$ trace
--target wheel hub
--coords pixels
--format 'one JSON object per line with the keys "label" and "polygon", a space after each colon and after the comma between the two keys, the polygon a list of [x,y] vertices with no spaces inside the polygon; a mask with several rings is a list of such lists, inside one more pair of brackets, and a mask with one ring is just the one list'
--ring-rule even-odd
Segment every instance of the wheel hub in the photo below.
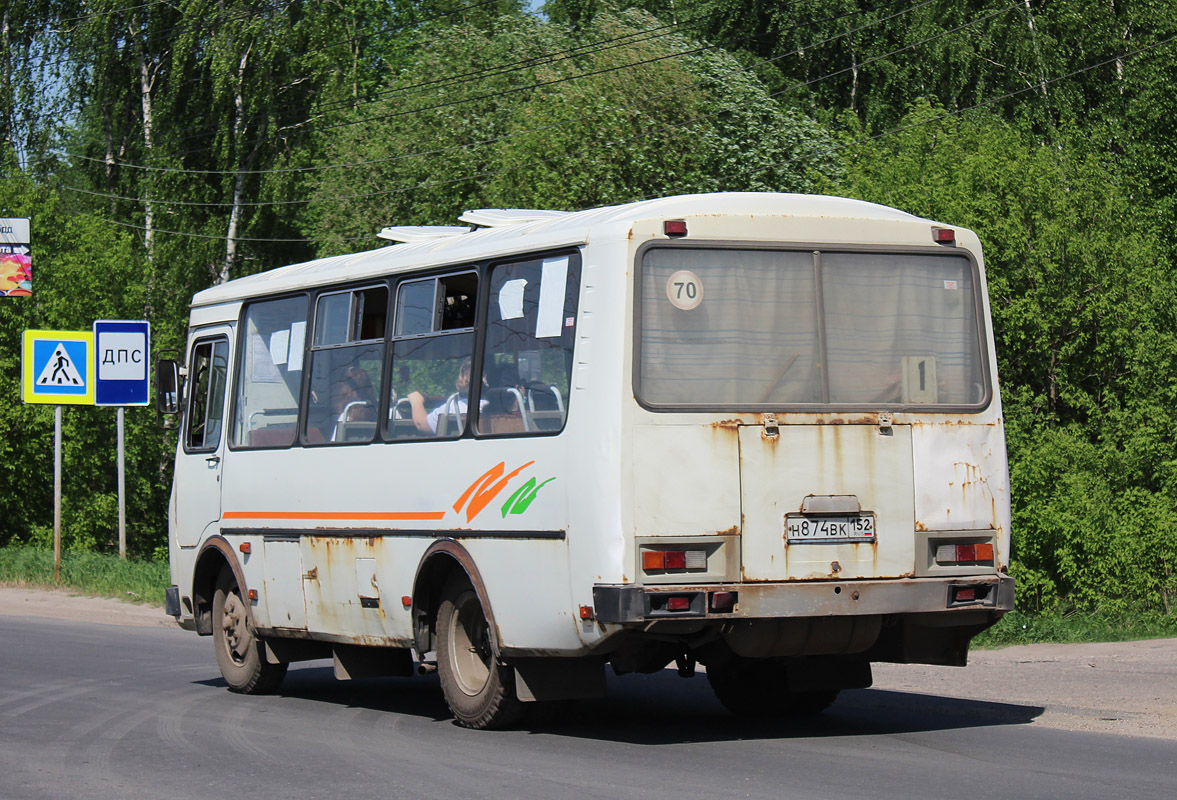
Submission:
{"label": "wheel hub", "polygon": [[493,656],[490,643],[489,632],[476,597],[471,595],[456,610],[454,623],[451,628],[452,634],[452,655],[455,677],[462,691],[471,696],[478,695],[489,679]]}
{"label": "wheel hub", "polygon": [[243,662],[246,654],[253,641],[253,637],[248,625],[246,610],[239,596],[235,593],[229,593],[225,600],[221,624],[225,634],[225,640],[232,658],[239,663]]}

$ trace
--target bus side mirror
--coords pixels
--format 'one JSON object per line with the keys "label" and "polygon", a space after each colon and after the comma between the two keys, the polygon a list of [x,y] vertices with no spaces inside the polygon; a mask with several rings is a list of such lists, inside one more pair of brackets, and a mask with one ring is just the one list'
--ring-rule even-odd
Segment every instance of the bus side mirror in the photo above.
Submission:
{"label": "bus side mirror", "polygon": [[180,411],[180,372],[177,362],[170,359],[162,359],[157,362],[156,377],[156,400],[157,412],[161,415],[177,415]]}

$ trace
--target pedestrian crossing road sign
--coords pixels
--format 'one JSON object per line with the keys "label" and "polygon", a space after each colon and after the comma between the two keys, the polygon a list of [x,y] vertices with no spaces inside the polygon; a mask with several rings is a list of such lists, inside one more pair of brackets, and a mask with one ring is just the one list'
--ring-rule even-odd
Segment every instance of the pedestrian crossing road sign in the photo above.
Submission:
{"label": "pedestrian crossing road sign", "polygon": [[22,400],[26,403],[94,405],[94,349],[92,332],[80,332],[25,330],[23,338],[22,379]]}

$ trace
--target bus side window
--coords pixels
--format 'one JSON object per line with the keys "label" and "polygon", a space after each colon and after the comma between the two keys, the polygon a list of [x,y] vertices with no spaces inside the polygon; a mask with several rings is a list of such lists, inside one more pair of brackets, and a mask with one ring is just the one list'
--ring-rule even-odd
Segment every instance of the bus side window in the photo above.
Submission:
{"label": "bus side window", "polygon": [[292,445],[295,439],[305,346],[307,311],[306,295],[292,297],[253,303],[246,308],[244,319],[244,331],[237,375],[233,444],[238,447],[276,447]]}
{"label": "bus side window", "polygon": [[392,348],[389,415],[385,435],[390,439],[457,438],[465,431],[471,387],[475,302],[477,298],[478,277],[476,272],[462,272],[444,276],[402,282],[398,287]]}
{"label": "bus side window", "polygon": [[384,286],[372,286],[351,290],[321,294],[316,301],[310,364],[310,387],[302,440],[308,444],[331,443],[364,443],[374,440],[377,425],[378,391],[383,370],[385,326],[388,310],[388,289]]}
{"label": "bus side window", "polygon": [[189,404],[184,446],[188,452],[215,450],[220,445],[227,377],[228,342],[223,339],[198,341],[194,347],[190,361]]}
{"label": "bus side window", "polygon": [[490,272],[490,296],[488,308],[484,374],[484,401],[479,409],[478,430],[480,434],[513,434],[554,432],[562,430],[566,419],[569,394],[579,285],[579,253],[495,265]]}

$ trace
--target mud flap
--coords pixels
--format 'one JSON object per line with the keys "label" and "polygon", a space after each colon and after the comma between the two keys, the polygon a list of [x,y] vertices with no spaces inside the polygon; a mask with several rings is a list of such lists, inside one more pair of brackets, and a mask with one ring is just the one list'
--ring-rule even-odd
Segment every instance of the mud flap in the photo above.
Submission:
{"label": "mud flap", "polygon": [[795,692],[836,691],[847,689],[857,689],[868,688],[874,683],[870,661],[860,658],[851,659],[836,657],[806,657],[787,660],[787,673],[789,690]]}
{"label": "mud flap", "polygon": [[516,672],[516,690],[519,700],[526,702],[598,698],[606,695],[604,661],[597,658],[519,658],[508,661]]}

